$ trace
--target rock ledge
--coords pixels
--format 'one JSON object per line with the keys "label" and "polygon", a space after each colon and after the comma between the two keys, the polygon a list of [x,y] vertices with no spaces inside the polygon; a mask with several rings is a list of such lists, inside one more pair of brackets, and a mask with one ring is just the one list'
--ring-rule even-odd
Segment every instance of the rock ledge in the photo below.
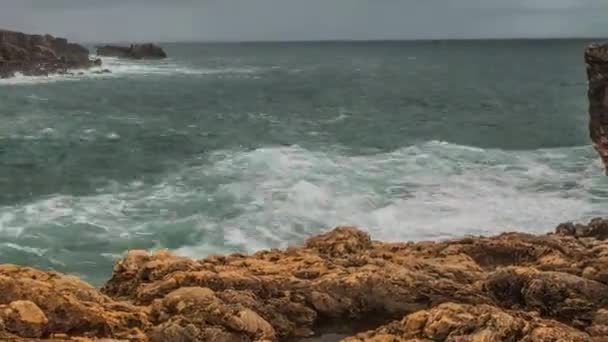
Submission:
{"label": "rock ledge", "polygon": [[608,220],[596,219],[585,225],[567,223],[559,226],[554,233],[538,236],[520,233],[507,233],[492,237],[469,237],[452,241],[408,243],[386,243],[374,241],[365,233],[353,227],[339,227],[325,234],[313,237],[301,247],[257,252],[251,256],[236,254],[195,260],[176,256],[166,251],[131,251],[115,265],[113,276],[100,291],[75,277],[11,265],[0,265],[0,341],[185,341],[336,341],[341,333],[348,342],[363,341],[607,341],[608,335]]}

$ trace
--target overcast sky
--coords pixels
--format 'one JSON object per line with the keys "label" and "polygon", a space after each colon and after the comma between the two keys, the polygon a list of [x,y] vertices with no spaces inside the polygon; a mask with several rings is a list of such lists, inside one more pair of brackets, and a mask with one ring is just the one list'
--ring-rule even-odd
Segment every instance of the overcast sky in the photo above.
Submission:
{"label": "overcast sky", "polygon": [[368,39],[417,39],[515,37],[608,37],[608,0],[164,0],[0,0],[0,28],[42,33],[50,33],[80,41],[98,42],[103,41],[143,41],[269,40]]}

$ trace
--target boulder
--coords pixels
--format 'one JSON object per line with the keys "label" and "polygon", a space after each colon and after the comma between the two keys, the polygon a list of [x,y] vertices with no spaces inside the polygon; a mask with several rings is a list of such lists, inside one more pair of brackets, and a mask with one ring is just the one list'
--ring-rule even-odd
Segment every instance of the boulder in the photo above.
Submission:
{"label": "boulder", "polygon": [[43,336],[48,320],[45,314],[34,302],[18,300],[12,302],[6,306],[3,310],[0,307],[0,316],[4,322],[4,328],[8,331],[16,334],[20,336],[33,338]]}

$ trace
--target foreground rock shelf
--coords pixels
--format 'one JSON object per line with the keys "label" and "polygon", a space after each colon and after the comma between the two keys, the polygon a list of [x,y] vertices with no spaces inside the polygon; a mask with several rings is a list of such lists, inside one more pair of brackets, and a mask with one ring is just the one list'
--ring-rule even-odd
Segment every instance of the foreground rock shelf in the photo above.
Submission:
{"label": "foreground rock shelf", "polygon": [[310,239],[302,247],[260,252],[250,256],[237,254],[194,260],[164,252],[131,251],[115,267],[113,276],[100,291],[72,276],[11,265],[0,265],[0,341],[152,341],[321,341],[320,336],[347,336],[344,341],[608,341],[608,241],[608,220],[595,219],[587,225],[561,224],[553,234],[538,236],[520,233],[507,233],[494,237],[470,237],[454,241],[407,243],[387,243],[372,241],[367,234],[354,228],[342,227]]}

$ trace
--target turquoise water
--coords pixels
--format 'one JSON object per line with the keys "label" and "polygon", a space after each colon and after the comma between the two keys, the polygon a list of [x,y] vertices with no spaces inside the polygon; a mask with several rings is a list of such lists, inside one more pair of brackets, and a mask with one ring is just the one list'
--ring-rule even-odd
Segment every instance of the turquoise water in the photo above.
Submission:
{"label": "turquoise water", "polygon": [[473,41],[465,42],[300,43],[286,44],[166,44],[169,61],[138,62],[104,59],[110,75],[85,74],[68,77],[34,78],[17,77],[0,83],[0,263],[16,263],[77,274],[99,285],[111,274],[111,264],[128,249],[168,248],[179,254],[200,257],[213,253],[247,252],[299,243],[309,236],[341,224],[359,225],[376,239],[407,240],[449,238],[472,234],[493,234],[508,230],[546,232],[562,221],[581,220],[608,214],[608,182],[587,137],[586,86],[582,52],[588,41]]}

